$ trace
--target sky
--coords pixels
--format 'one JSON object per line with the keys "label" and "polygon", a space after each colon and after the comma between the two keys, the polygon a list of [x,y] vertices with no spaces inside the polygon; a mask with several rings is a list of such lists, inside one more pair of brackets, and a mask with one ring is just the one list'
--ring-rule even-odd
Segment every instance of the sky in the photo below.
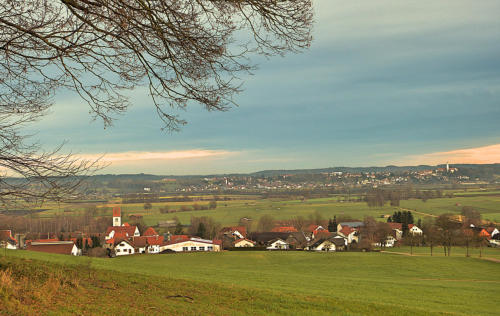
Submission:
{"label": "sky", "polygon": [[162,125],[145,90],[139,87],[132,92],[132,107],[115,121],[113,127],[104,129],[102,121],[92,121],[88,106],[74,94],[62,93],[57,96],[52,112],[30,129],[47,149],[66,141],[65,149],[88,159],[99,157],[104,164],[110,164],[100,173],[147,173],[171,175],[192,174],[242,173],[271,169],[294,169],[345,166],[371,166],[458,163],[500,163],[500,1],[469,1],[457,0],[425,1],[349,1],[315,0],[315,21],[311,49],[299,54],[288,54],[284,57],[253,58],[259,68],[250,75],[243,75],[244,91],[234,98],[239,106],[225,112],[208,112],[195,103],[179,114],[189,122],[180,132],[170,134],[161,131]]}

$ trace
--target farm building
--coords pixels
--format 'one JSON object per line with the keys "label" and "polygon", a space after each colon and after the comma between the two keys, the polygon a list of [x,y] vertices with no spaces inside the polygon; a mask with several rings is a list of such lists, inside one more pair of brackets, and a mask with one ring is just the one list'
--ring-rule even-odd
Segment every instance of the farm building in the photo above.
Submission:
{"label": "farm building", "polygon": [[27,250],[32,251],[44,252],[48,253],[63,254],[76,256],[81,254],[79,249],[78,249],[73,241],[52,241],[41,240],[37,241],[33,241],[28,244]]}
{"label": "farm building", "polygon": [[211,251],[217,252],[221,250],[221,241],[217,240],[209,240],[193,237],[188,237],[187,239],[183,238],[168,241],[164,243],[159,247],[161,252],[168,250],[178,252],[204,252]]}

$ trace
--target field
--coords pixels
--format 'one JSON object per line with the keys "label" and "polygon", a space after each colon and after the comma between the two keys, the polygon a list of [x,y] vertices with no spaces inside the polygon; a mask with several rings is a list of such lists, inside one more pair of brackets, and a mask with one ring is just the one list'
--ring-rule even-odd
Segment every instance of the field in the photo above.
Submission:
{"label": "field", "polygon": [[[418,199],[402,200],[399,207],[392,207],[387,204],[383,207],[369,208],[365,202],[347,202],[339,201],[337,197],[310,199],[305,201],[280,199],[259,199],[252,197],[247,199],[243,196],[233,197],[238,199],[226,201],[217,201],[217,209],[181,212],[162,214],[159,209],[167,205],[172,209],[178,210],[183,206],[191,207],[196,203],[200,205],[208,205],[208,201],[187,202],[153,203],[151,210],[145,210],[143,203],[127,204],[114,203],[108,204],[102,203],[97,205],[100,210],[96,215],[101,216],[110,215],[112,211],[102,208],[120,205],[127,221],[126,215],[135,214],[142,215],[146,224],[152,226],[157,225],[158,222],[178,218],[183,225],[188,225],[192,216],[209,216],[224,226],[236,225],[240,218],[247,217],[257,221],[262,215],[271,215],[278,220],[288,220],[296,216],[302,216],[306,219],[313,214],[319,214],[326,219],[341,216],[362,220],[364,216],[372,216],[382,221],[381,215],[391,214],[395,211],[408,209],[413,210],[416,219],[448,213],[459,214],[464,206],[471,206],[478,210],[484,219],[500,223],[500,195],[496,195],[496,192],[460,192],[460,194],[468,194],[472,196],[430,199],[425,202]],[[50,204],[43,207],[50,209],[40,213],[40,217],[50,218],[58,214],[73,215],[80,214],[88,204]]]}
{"label": "field", "polygon": [[[129,297],[134,293],[138,305],[129,310],[129,314],[138,310],[138,306],[147,306],[147,310],[141,310],[138,314],[178,314],[195,315],[199,314],[224,315],[252,314],[257,315],[320,315],[330,314],[353,315],[428,315],[437,314],[460,315],[490,315],[499,310],[500,304],[496,293],[500,283],[500,263],[480,259],[457,256],[448,257],[410,256],[385,253],[242,252],[202,253],[163,255],[142,255],[110,259],[94,259],[20,251],[7,251],[7,260],[16,262],[23,258],[33,264],[39,264],[38,260],[53,262],[43,263],[44,267],[61,264],[67,267],[76,267],[78,271],[86,271],[88,263],[95,269],[99,281],[113,283],[117,292],[108,289],[106,297],[117,297],[116,293]],[[75,311],[92,314],[92,308],[107,306],[102,298],[104,289],[89,284],[83,293],[97,291],[101,295],[91,298],[95,307],[81,307]],[[115,305],[121,302],[128,307],[132,302],[124,302],[122,297],[116,303],[108,301],[109,311],[115,315],[118,310]],[[165,295],[189,295],[193,300],[179,298],[165,300]],[[487,257],[498,258],[499,249],[488,249]],[[65,312],[63,307],[58,312]]]}
{"label": "field", "polygon": [[[379,208],[369,208],[365,202],[340,202],[335,198],[312,199],[304,201],[294,200],[239,200],[218,202],[218,207],[214,210],[180,212],[168,214],[160,214],[159,209],[163,204],[153,204],[153,210],[144,211],[142,204],[123,205],[122,208],[125,213],[142,214],[147,225],[154,225],[161,221],[176,217],[184,224],[189,224],[191,216],[210,216],[223,225],[232,225],[237,224],[240,218],[245,217],[258,220],[261,216],[268,214],[279,220],[286,220],[300,215],[306,218],[318,212],[324,218],[333,218],[333,216],[348,216],[355,219],[361,219],[365,216],[372,216],[379,219],[383,214],[391,214],[395,211],[402,209],[416,210],[415,217],[420,218],[430,215],[439,215],[445,213],[452,213],[459,214],[463,206],[471,206],[480,211],[484,219],[500,222],[500,196],[476,196],[474,197],[464,197],[431,199],[426,202],[419,200],[403,200],[400,204],[400,208],[387,205]],[[170,204],[171,208],[178,208],[182,205],[192,206],[194,202]]]}

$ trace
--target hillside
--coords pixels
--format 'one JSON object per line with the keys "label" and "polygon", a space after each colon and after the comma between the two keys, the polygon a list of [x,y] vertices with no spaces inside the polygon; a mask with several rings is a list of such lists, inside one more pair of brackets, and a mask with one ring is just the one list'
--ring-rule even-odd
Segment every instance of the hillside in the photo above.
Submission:
{"label": "hillside", "polygon": [[4,311],[13,314],[16,308],[22,308],[23,313],[32,314],[37,311],[36,303],[56,314],[76,313],[91,314],[104,309],[113,315],[120,313],[141,315],[145,314],[208,315],[331,315],[437,315],[442,314],[465,315],[489,315],[499,308],[496,291],[500,282],[500,264],[476,258],[452,257],[415,257],[377,253],[236,252],[133,256],[113,259],[91,259],[91,271],[88,258],[53,255],[23,251],[8,251],[8,257],[0,258],[0,268],[3,281],[1,287]]}

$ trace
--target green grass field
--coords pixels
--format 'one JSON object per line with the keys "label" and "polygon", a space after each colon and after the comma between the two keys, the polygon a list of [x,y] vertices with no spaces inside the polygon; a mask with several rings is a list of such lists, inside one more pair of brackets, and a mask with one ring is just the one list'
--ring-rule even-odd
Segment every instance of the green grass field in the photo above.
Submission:
{"label": "green grass field", "polygon": [[[411,250],[409,246],[400,246],[402,247],[386,248],[382,250],[389,252],[409,254],[411,253],[416,256],[430,256],[430,247],[413,247]],[[500,248],[483,247],[481,255],[482,257],[500,260]],[[456,257],[465,257],[467,251],[465,247],[452,247],[451,252],[451,256]],[[475,247],[469,247],[469,256],[477,258],[480,256],[480,249]],[[433,247],[433,256],[444,256],[444,252],[443,247]]]}
{"label": "green grass field", "polygon": [[[167,283],[174,284],[179,281],[186,286],[174,290],[180,291],[186,295],[186,289],[199,302],[215,301],[215,306],[208,314],[219,315],[236,314],[273,315],[333,314],[348,315],[421,315],[438,314],[461,315],[493,315],[500,309],[500,302],[496,291],[500,285],[500,263],[480,259],[455,256],[449,257],[409,256],[386,253],[243,252],[199,253],[164,255],[142,255],[109,259],[93,259],[20,251],[9,251],[8,255],[12,257],[46,261],[67,266],[77,266],[91,259],[91,266],[109,277],[128,275],[131,288],[135,291],[133,280],[144,280],[154,287]],[[198,314],[200,310],[189,302],[177,302],[186,314]],[[489,249],[489,256],[498,257],[499,249]]]}
{"label": "green grass field", "polygon": [[[123,215],[136,214],[143,215],[146,225],[155,226],[159,221],[170,220],[176,217],[185,225],[189,224],[192,216],[209,216],[224,226],[236,225],[241,217],[253,218],[256,223],[262,215],[271,215],[278,220],[287,220],[297,216],[302,216],[306,218],[312,214],[319,213],[326,219],[335,216],[345,216],[362,220],[364,216],[372,216],[381,220],[381,214],[391,214],[395,211],[402,209],[417,210],[414,215],[416,219],[429,216],[425,214],[436,215],[447,213],[460,214],[462,207],[467,206],[472,206],[480,212],[484,219],[500,223],[500,196],[496,195],[430,199],[425,202],[416,199],[400,201],[400,208],[392,207],[387,204],[383,207],[369,208],[365,202],[339,202],[336,197],[305,200],[307,201],[291,200],[263,199],[240,199],[228,201],[218,201],[216,210],[207,210],[180,212],[165,214],[160,214],[160,208],[167,205],[172,209],[180,209],[182,205],[191,206],[195,203],[202,205],[207,205],[208,201],[189,202],[153,203],[151,210],[144,210],[144,204],[140,203],[132,204],[121,204]],[[57,214],[81,214],[85,206],[81,204],[49,205],[50,210],[40,213],[40,217],[52,217]],[[98,212],[99,216],[106,215]],[[70,211],[64,213],[65,208]]]}

